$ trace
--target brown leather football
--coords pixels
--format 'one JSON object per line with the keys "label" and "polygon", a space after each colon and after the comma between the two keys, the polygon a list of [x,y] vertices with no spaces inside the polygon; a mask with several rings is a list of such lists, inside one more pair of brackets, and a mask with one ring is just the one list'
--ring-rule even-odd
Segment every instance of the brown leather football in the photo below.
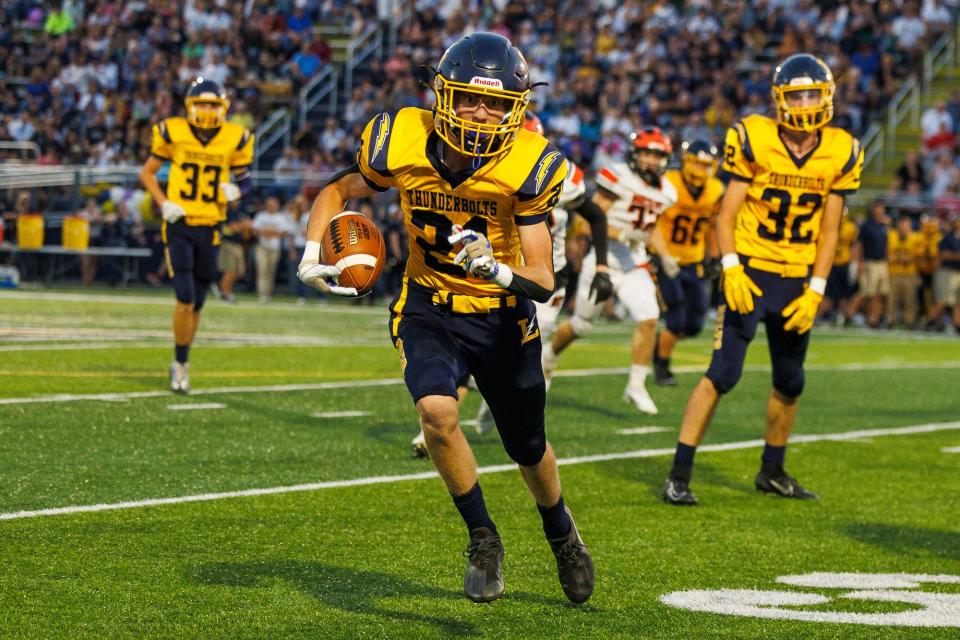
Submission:
{"label": "brown leather football", "polygon": [[337,266],[340,270],[339,285],[356,288],[359,294],[369,293],[373,288],[383,269],[385,262],[385,244],[382,234],[374,222],[362,214],[352,211],[345,211],[334,216],[323,235],[321,242],[321,259],[324,264]]}

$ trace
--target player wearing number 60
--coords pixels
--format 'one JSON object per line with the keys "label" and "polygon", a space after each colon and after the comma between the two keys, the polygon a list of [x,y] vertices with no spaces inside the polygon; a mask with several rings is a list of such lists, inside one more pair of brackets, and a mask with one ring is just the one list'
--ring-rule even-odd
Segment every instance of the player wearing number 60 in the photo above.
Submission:
{"label": "player wearing number 60", "polygon": [[860,143],[844,130],[827,126],[833,115],[834,77],[825,63],[810,54],[796,54],[783,61],[775,70],[771,89],[776,118],[753,115],[734,125],[726,134],[722,172],[730,181],[719,208],[717,234],[723,269],[723,288],[726,304],[719,309],[711,365],[690,396],[683,418],[674,462],[662,495],[668,503],[693,505],[697,501],[689,486],[695,450],[700,443],[721,396],[733,389],[741,376],[746,351],[761,321],[765,324],[772,364],[772,388],[767,401],[765,446],[755,484],[758,490],[792,498],[816,498],[784,470],[785,451],[804,385],[804,361],[812,327],[832,263],[845,197],[859,189],[863,159]]}
{"label": "player wearing number 60", "polygon": [[[151,155],[140,172],[140,179],[162,211],[162,239],[165,246],[165,260],[176,294],[174,318],[175,359],[170,368],[171,391],[182,393],[189,392],[188,352],[196,333],[206,293],[217,277],[217,260],[221,236],[221,226],[227,218],[227,207],[251,191],[252,184],[248,170],[253,161],[254,137],[245,127],[225,121],[230,103],[223,88],[214,81],[198,78],[190,84],[185,97],[186,117],[171,117],[153,126]],[[161,189],[156,173],[169,162],[169,176],[166,190]],[[237,182],[230,182],[231,173]]]}
{"label": "player wearing number 60", "polygon": [[409,255],[401,291],[391,305],[390,332],[404,370],[404,379],[418,412],[428,452],[467,527],[470,538],[464,592],[477,603],[498,599],[505,589],[501,569],[504,550],[478,481],[474,456],[458,423],[457,387],[470,373],[490,408],[507,454],[517,463],[542,517],[544,532],[556,559],[562,589],[573,602],[584,602],[593,592],[594,566],[562,498],[556,461],[544,431],[545,382],[540,364],[541,341],[532,300],[545,302],[555,287],[548,217],[559,199],[567,169],[563,156],[541,135],[521,128],[533,87],[524,58],[506,37],[491,33],[473,33],[452,44],[438,64],[433,81],[436,103],[433,112],[410,107],[376,116],[364,129],[355,164],[337,174],[321,191],[313,205],[299,275],[304,282],[339,295],[356,295],[356,290],[337,284],[338,268],[320,263],[320,240],[330,220],[344,209],[347,200],[397,188],[409,237]]}

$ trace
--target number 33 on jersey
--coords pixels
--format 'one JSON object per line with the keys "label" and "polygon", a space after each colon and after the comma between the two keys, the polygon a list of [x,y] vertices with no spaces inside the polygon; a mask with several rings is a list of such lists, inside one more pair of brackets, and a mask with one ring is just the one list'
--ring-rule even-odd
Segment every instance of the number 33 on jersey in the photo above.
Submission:
{"label": "number 33 on jersey", "polygon": [[725,141],[723,171],[729,178],[751,183],[743,206],[738,216],[735,233],[736,251],[743,255],[791,264],[809,265],[814,263],[824,201],[830,193],[847,197],[860,187],[863,156],[859,141],[846,131],[828,125],[818,130],[818,143],[804,158],[796,158],[782,140],[776,120],[758,115],[750,115],[728,130]]}
{"label": "number 33 on jersey", "polygon": [[187,120],[181,117],[171,117],[153,126],[151,154],[161,160],[170,161],[167,198],[179,204],[185,209],[187,225],[213,225],[226,219],[227,200],[220,187],[220,182],[229,182],[231,171],[247,167],[253,163],[254,137],[246,128],[228,121],[222,125],[214,136],[206,144],[197,138]]}

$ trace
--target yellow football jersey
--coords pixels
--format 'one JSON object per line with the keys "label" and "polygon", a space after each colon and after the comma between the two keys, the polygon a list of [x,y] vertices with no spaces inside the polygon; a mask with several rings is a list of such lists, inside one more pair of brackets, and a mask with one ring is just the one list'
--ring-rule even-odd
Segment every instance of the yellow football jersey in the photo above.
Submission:
{"label": "yellow football jersey", "polygon": [[834,266],[841,266],[848,265],[851,260],[851,248],[858,235],[858,228],[856,224],[844,215],[841,221],[835,252],[835,256],[833,262]]}
{"label": "yellow football jersey", "polygon": [[454,260],[456,253],[447,240],[454,224],[481,232],[490,240],[496,261],[513,267],[522,264],[517,226],[544,222],[559,199],[567,169],[562,155],[541,135],[525,130],[518,131],[516,142],[505,155],[487,162],[469,175],[451,173],[435,155],[436,139],[432,114],[425,110],[411,107],[376,116],[366,125],[357,155],[360,173],[371,187],[378,190],[397,189],[409,237],[409,257],[404,276],[419,284],[437,290],[472,296],[503,296],[503,289],[489,281],[470,277]]}
{"label": "yellow football jersey", "polygon": [[668,170],[664,177],[675,187],[677,195],[677,203],[665,211],[658,219],[658,225],[671,255],[678,260],[681,265],[695,264],[703,261],[706,250],[706,240],[711,220],[717,211],[724,192],[723,182],[711,176],[695,195],[684,182],[681,170]]}
{"label": "yellow football jersey", "polygon": [[222,125],[214,137],[205,144],[195,136],[187,120],[180,117],[172,117],[153,126],[151,153],[157,158],[171,162],[166,197],[184,207],[187,225],[213,225],[226,219],[227,201],[219,186],[221,182],[229,182],[231,171],[249,166],[253,163],[254,135],[244,127],[229,122]]}
{"label": "yellow football jersey", "polygon": [[908,233],[905,237],[901,237],[899,232],[894,228],[888,231],[888,240],[887,244],[889,271],[890,276],[912,276],[918,274],[918,262],[923,254],[924,246],[924,241],[920,234],[915,232]]}
{"label": "yellow football jersey", "polygon": [[750,183],[745,202],[738,215],[735,232],[736,251],[743,255],[789,264],[810,265],[814,262],[824,203],[829,193],[848,196],[860,187],[863,155],[859,141],[844,130],[827,126],[818,130],[818,145],[803,158],[796,158],[782,141],[776,120],[760,115],[750,115],[728,129],[725,142],[723,170],[730,178]]}
{"label": "yellow football jersey", "polygon": [[938,267],[939,245],[943,235],[938,231],[931,233],[921,233],[922,245],[922,249],[917,262],[918,272],[923,275],[931,275],[935,273]]}

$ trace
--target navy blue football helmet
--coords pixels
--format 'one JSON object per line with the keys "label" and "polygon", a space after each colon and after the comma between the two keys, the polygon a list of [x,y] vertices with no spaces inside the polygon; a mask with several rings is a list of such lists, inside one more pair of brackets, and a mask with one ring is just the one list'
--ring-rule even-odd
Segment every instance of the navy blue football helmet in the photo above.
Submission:
{"label": "navy blue football helmet", "polygon": [[[220,127],[224,124],[230,104],[224,89],[220,84],[214,81],[198,77],[188,87],[185,98],[185,104],[188,122],[193,126],[204,129],[212,129]],[[214,107],[198,108],[198,105],[209,105]]]}
{"label": "navy blue football helmet", "polygon": [[684,141],[681,145],[681,172],[684,181],[692,187],[702,187],[715,172],[718,153],[716,146],[705,140],[699,139],[691,141]]}
{"label": "navy blue football helmet", "polygon": [[832,72],[824,62],[813,55],[803,53],[790,56],[777,67],[772,80],[771,91],[776,113],[776,117],[780,125],[786,128],[801,131],[811,132],[827,124],[834,116],[833,102],[836,86]]}

